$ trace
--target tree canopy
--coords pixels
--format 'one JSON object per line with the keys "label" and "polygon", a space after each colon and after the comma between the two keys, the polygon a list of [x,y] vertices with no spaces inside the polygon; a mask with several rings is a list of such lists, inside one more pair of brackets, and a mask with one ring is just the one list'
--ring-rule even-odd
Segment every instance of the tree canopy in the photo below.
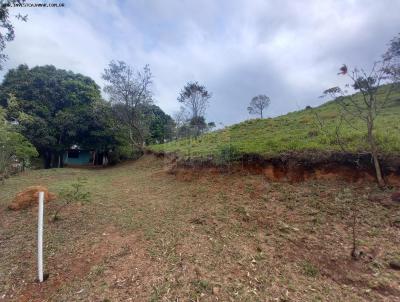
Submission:
{"label": "tree canopy", "polygon": [[[201,85],[196,81],[194,82],[188,82],[181,91],[178,97],[178,101],[184,105],[189,111],[191,115],[189,122],[189,126],[194,130],[194,134],[196,137],[206,128],[205,117],[205,111],[209,103],[209,100],[213,95],[207,90],[205,86]],[[187,125],[184,126],[187,127]]]}
{"label": "tree canopy", "polygon": [[133,152],[137,149],[142,150],[144,144],[149,133],[149,116],[145,114],[145,109],[152,104],[152,94],[151,90],[152,80],[152,75],[148,65],[144,66],[143,70],[136,70],[122,61],[111,61],[102,76],[107,83],[103,89],[109,96],[110,101],[115,105],[118,120],[126,127]]}
{"label": "tree canopy", "polygon": [[47,167],[58,165],[62,164],[62,152],[75,144],[82,145],[91,140],[93,146],[97,146],[99,141],[94,142],[96,139],[95,132],[100,130],[96,125],[96,120],[99,116],[97,110],[101,101],[100,87],[88,77],[68,71],[56,68],[50,65],[30,68],[26,65],[20,65],[17,69],[12,69],[6,74],[0,89],[0,104],[8,109],[8,119],[15,121],[18,125],[20,131],[37,149],[41,155],[45,158]]}

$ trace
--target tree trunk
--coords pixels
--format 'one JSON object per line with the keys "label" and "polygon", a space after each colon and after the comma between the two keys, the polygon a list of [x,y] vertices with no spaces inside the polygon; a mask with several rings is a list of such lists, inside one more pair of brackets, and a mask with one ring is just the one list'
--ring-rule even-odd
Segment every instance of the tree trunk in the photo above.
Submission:
{"label": "tree trunk", "polygon": [[380,163],[379,161],[377,148],[374,136],[373,135],[373,122],[369,121],[367,126],[368,128],[368,140],[370,145],[371,151],[371,153],[373,160],[375,171],[376,177],[378,184],[379,187],[385,187],[386,184],[382,174]]}
{"label": "tree trunk", "polygon": [[64,153],[65,152],[61,151],[60,156],[60,168],[64,168]]}
{"label": "tree trunk", "polygon": [[45,169],[47,169],[51,168],[51,152],[49,150],[45,150],[43,155],[44,165]]}
{"label": "tree trunk", "polygon": [[380,188],[385,187],[386,184],[384,178],[383,178],[381,169],[380,164],[377,153],[375,152],[372,153],[372,154],[375,170],[377,181]]}

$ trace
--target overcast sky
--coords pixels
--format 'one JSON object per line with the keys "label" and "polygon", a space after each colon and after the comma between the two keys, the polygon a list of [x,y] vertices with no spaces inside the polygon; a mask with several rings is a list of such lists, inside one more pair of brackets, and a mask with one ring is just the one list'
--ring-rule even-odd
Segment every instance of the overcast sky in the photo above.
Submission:
{"label": "overcast sky", "polygon": [[16,39],[7,46],[8,61],[2,74],[8,69],[24,63],[30,66],[50,64],[90,76],[102,87],[101,73],[110,60],[123,60],[138,69],[149,63],[154,76],[154,95],[157,105],[171,115],[180,108],[176,99],[180,90],[188,80],[195,80],[206,86],[213,94],[207,113],[207,120],[226,125],[238,122],[250,117],[246,109],[251,98],[258,94],[267,94],[273,100],[266,116],[274,116],[303,108],[307,105],[315,106],[323,101],[318,97],[324,89],[340,84],[343,80],[337,75],[338,69],[343,63],[353,66],[367,67],[384,52],[390,39],[400,32],[400,0],[303,0],[264,0],[142,0],[120,1],[92,0],[65,0],[65,8],[34,8],[12,9],[12,13],[28,14],[29,22],[15,22]]}

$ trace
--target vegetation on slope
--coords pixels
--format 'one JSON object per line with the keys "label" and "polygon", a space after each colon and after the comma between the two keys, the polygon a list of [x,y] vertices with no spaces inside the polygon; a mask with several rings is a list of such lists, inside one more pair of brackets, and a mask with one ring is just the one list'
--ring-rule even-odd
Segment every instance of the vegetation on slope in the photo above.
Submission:
{"label": "vegetation on slope", "polygon": [[[214,132],[205,134],[196,139],[184,139],[158,145],[150,145],[149,149],[156,152],[174,152],[183,157],[210,157],[217,158],[227,152],[238,155],[248,153],[253,153],[268,157],[275,156],[282,153],[291,152],[320,151],[326,152],[335,151],[341,151],[341,147],[337,144],[335,133],[338,126],[341,140],[345,142],[346,151],[353,152],[364,152],[369,149],[365,139],[366,127],[360,120],[350,119],[339,126],[339,105],[333,100],[313,109],[309,108],[274,118],[249,120]],[[376,136],[378,140],[381,152],[385,154],[391,154],[400,152],[400,93],[393,93],[386,107],[376,120]],[[379,94],[382,98],[385,92],[383,87]],[[321,129],[317,116],[318,116],[323,125]]]}

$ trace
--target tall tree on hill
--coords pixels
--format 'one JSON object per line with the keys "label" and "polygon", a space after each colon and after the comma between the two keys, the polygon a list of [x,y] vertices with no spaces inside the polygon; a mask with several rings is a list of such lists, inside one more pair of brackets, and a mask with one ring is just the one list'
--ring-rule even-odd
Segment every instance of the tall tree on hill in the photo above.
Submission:
{"label": "tall tree on hill", "polygon": [[200,135],[202,124],[200,123],[204,122],[204,114],[209,102],[209,100],[213,95],[209,92],[208,92],[205,86],[201,85],[197,82],[188,82],[181,91],[178,98],[178,101],[186,106],[186,107],[191,113],[191,123],[195,129],[195,136]]}
{"label": "tall tree on hill", "polygon": [[36,148],[44,159],[46,168],[63,166],[63,151],[69,148],[74,144],[82,143],[87,138],[93,105],[97,101],[101,99],[100,90],[96,83],[88,77],[51,66],[41,66],[30,69],[27,65],[20,65],[17,69],[12,69],[6,74],[0,89],[0,104],[8,109],[8,118],[16,122],[20,131]]}
{"label": "tall tree on hill", "polygon": [[121,122],[126,126],[133,152],[138,149],[142,151],[149,132],[150,119],[145,114],[145,110],[146,106],[152,104],[152,94],[151,90],[152,80],[152,75],[148,64],[140,71],[136,71],[131,67],[122,61],[111,61],[108,66],[104,71],[102,77],[108,84],[104,87],[104,91],[108,94],[112,103],[120,106],[118,112],[118,116]]}
{"label": "tall tree on hill", "polygon": [[[371,70],[367,72],[363,69],[354,68],[353,70],[349,70],[347,65],[343,65],[340,69],[339,75],[345,76],[351,81],[346,87],[352,87],[358,94],[349,93],[347,89],[343,89],[339,87],[333,87],[324,91],[324,94],[334,98],[340,109],[339,115],[341,120],[347,122],[351,127],[355,128],[354,121],[360,121],[365,126],[364,130],[367,143],[373,161],[377,182],[380,187],[384,187],[385,183],[379,158],[379,142],[376,136],[375,129],[375,123],[377,118],[390,101],[393,90],[396,88],[399,79],[393,71],[397,68],[395,56],[384,56],[383,60],[375,62]],[[389,84],[391,85],[380,86],[384,84]]]}
{"label": "tall tree on hill", "polygon": [[251,114],[255,114],[260,115],[260,118],[263,118],[263,111],[267,109],[271,102],[269,97],[265,95],[260,95],[253,97],[250,103],[250,106],[247,108],[249,113]]}

